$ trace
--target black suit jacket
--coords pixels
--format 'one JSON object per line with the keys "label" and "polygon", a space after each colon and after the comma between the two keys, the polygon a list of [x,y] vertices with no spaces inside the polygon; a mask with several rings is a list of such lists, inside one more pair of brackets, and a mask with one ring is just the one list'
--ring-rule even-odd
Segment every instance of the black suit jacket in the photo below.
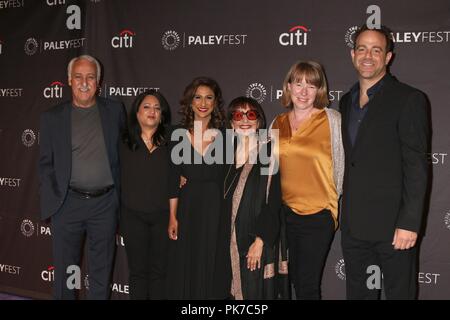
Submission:
{"label": "black suit jacket", "polygon": [[[51,108],[40,115],[40,156],[39,163],[41,219],[46,219],[58,212],[66,198],[71,176],[72,145],[71,132],[71,112],[72,104],[70,100]],[[99,110],[110,167],[116,190],[120,191],[120,176],[118,146],[121,131],[125,123],[126,114],[123,105],[118,102],[103,98],[97,97],[97,105]]]}
{"label": "black suit jacket", "polygon": [[422,221],[428,174],[427,155],[429,136],[429,130],[427,112],[427,101],[425,95],[418,90],[397,81],[389,74],[384,80],[382,88],[368,103],[369,109],[360,126],[354,146],[351,145],[348,129],[349,112],[352,101],[350,92],[343,96],[340,103],[340,108],[342,115],[342,132],[346,161],[341,219],[342,229],[358,239],[374,241],[392,241],[395,229],[399,228],[418,232]]}

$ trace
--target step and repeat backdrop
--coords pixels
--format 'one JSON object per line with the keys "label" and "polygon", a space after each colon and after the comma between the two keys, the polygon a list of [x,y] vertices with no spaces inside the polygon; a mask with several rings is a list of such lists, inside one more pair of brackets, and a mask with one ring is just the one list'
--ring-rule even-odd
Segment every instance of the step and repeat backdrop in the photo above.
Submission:
{"label": "step and repeat backdrop", "polygon": [[[357,79],[349,57],[355,29],[371,17],[370,5],[378,6],[382,23],[393,29],[396,55],[390,70],[398,79],[422,90],[429,98],[433,133],[429,161],[433,173],[424,235],[420,247],[420,264],[419,269],[420,299],[450,299],[450,193],[448,187],[450,179],[450,84],[448,80],[450,72],[450,2],[446,0],[421,1],[417,0],[378,1],[353,0],[229,1],[150,1],[90,0],[80,1],[58,0],[0,0],[0,291],[38,298],[50,298],[54,272],[51,248],[52,231],[48,221],[40,221],[37,167],[39,148],[39,116],[42,111],[71,97],[70,88],[67,83],[67,64],[73,56],[88,53],[98,58],[104,69],[99,95],[122,101],[128,109],[137,94],[151,88],[159,89],[169,100],[175,124],[179,119],[179,101],[186,85],[196,76],[205,75],[215,78],[220,84],[227,102],[239,95],[252,96],[261,102],[269,120],[284,110],[280,103],[283,79],[291,64],[298,60],[312,59],[323,63],[328,77],[331,108],[337,108],[340,99]],[[323,299],[345,299],[345,266],[340,247],[340,235],[338,231],[323,274]],[[119,233],[116,239],[117,251],[112,292],[112,299],[128,299],[129,292],[124,241]],[[83,271],[81,296],[89,287],[89,275]]]}

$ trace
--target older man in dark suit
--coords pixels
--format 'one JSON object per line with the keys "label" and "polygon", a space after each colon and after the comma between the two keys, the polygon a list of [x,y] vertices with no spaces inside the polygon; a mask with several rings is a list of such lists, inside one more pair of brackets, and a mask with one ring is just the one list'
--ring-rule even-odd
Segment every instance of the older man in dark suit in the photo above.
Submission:
{"label": "older man in dark suit", "polygon": [[429,136],[429,129],[427,113],[427,101],[425,95],[418,90],[400,82],[387,73],[386,69],[393,55],[393,45],[390,32],[384,27],[372,30],[364,26],[355,34],[355,48],[350,52],[359,80],[341,100],[342,126],[343,140],[346,157],[346,166],[344,179],[343,203],[341,216],[342,242],[346,271],[347,299],[378,299],[382,273],[378,273],[379,279],[371,280],[370,276],[377,271],[382,271],[385,294],[388,299],[414,299],[416,294],[417,279],[415,246],[422,221],[428,174],[427,155]]}
{"label": "older man in dark suit", "polygon": [[79,266],[84,236],[87,234],[89,279],[90,285],[88,295],[88,299],[108,299],[110,292],[110,282],[115,246],[115,235],[118,215],[119,193],[119,169],[118,142],[121,129],[125,122],[125,112],[122,104],[96,96],[101,70],[98,61],[89,55],[82,55],[71,60],[68,66],[68,79],[72,92],[72,99],[49,109],[40,116],[40,157],[39,164],[41,207],[42,219],[51,218],[55,272],[54,297],[58,299],[75,299],[75,291],[67,278],[73,271],[68,266]]}

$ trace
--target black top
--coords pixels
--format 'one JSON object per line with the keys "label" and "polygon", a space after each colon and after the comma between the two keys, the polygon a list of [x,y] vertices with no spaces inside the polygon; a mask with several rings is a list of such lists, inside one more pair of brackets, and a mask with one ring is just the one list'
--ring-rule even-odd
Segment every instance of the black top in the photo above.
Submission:
{"label": "black top", "polygon": [[[358,133],[359,127],[365,116],[369,108],[369,104],[367,103],[361,108],[359,104],[360,92],[360,87],[358,81],[351,89],[352,105],[349,113],[348,130],[352,145],[354,145],[355,140]],[[383,79],[387,76],[385,75],[384,77],[366,91],[370,102],[374,95],[381,90],[383,83]]]}
{"label": "black top", "polygon": [[167,213],[169,209],[169,182],[171,175],[169,175],[169,152],[167,146],[161,146],[157,148],[150,153],[141,138],[138,143],[140,148],[132,152],[125,143],[121,143],[120,149],[121,165],[121,175],[122,191],[121,195],[122,205],[132,210],[149,213]]}

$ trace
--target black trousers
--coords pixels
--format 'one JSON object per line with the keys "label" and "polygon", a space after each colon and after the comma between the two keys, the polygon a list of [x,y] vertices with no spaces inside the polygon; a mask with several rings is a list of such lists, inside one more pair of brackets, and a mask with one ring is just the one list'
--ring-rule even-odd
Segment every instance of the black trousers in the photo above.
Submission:
{"label": "black trousers", "polygon": [[286,215],[286,230],[288,242],[289,258],[289,275],[294,285],[296,298],[300,300],[319,300],[321,297],[321,281],[323,270],[335,231],[334,221],[330,211],[326,209],[311,215],[299,215],[294,212],[287,206],[283,206],[283,210]]}
{"label": "black trousers", "polygon": [[169,240],[167,231],[169,212],[149,213],[135,211],[122,207],[120,227],[122,235],[124,238],[129,270],[129,278],[130,298],[134,300],[159,299],[165,299],[165,286],[167,262],[167,249]]}
{"label": "black trousers", "polygon": [[374,270],[379,269],[383,274],[383,281],[378,281],[383,283],[386,298],[395,300],[399,299],[404,300],[416,299],[417,283],[416,261],[417,251],[415,247],[408,250],[395,250],[391,241],[366,241],[354,238],[345,228],[342,232],[341,240],[345,265],[346,281],[347,299],[352,300],[370,300],[379,299],[381,290],[379,286],[375,286],[377,279],[373,278],[377,275]]}
{"label": "black trousers", "polygon": [[[87,236],[88,255],[89,289],[87,293],[87,299],[104,300],[109,298],[111,291],[110,285],[115,249],[115,238],[118,214],[118,203],[116,191],[113,189],[106,194],[96,198],[85,199],[74,192],[70,191],[60,211],[51,217],[53,248],[53,257],[55,269],[54,298],[58,299],[71,300],[76,298],[76,290],[67,286],[67,278],[75,273],[67,273],[67,268],[72,265],[80,266],[82,252],[85,235]],[[82,286],[84,279],[79,279]]]}

